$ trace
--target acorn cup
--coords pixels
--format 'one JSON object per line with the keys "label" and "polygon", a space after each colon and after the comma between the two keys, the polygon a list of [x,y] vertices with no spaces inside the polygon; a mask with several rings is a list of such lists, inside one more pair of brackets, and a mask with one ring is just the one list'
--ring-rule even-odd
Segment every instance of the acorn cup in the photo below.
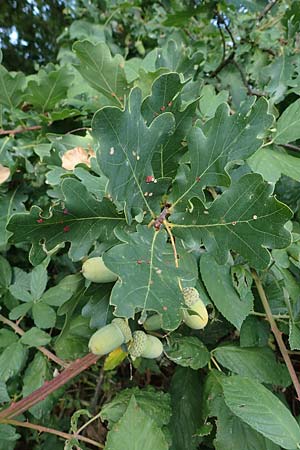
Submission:
{"label": "acorn cup", "polygon": [[89,348],[92,353],[100,356],[105,355],[109,353],[119,347],[124,343],[129,342],[132,338],[131,331],[126,321],[120,318],[115,318],[117,319],[113,319],[111,323],[103,327],[94,333],[91,337],[89,341]]}
{"label": "acorn cup", "polygon": [[183,320],[186,325],[191,328],[196,330],[202,329],[207,325],[208,321],[208,313],[205,305],[201,299],[198,292],[195,288],[191,287],[189,288],[185,288],[182,290],[184,298],[185,303],[189,310],[183,309]]}
{"label": "acorn cup", "polygon": [[147,334],[142,331],[135,331],[133,334],[133,339],[128,347],[129,353],[133,359],[140,357],[150,359],[154,359],[159,357],[163,352],[163,346],[160,340],[153,336]]}
{"label": "acorn cup", "polygon": [[82,275],[88,280],[95,283],[108,283],[113,282],[117,280],[118,276],[105,266],[102,257],[93,257],[88,259],[83,263],[82,268]]}

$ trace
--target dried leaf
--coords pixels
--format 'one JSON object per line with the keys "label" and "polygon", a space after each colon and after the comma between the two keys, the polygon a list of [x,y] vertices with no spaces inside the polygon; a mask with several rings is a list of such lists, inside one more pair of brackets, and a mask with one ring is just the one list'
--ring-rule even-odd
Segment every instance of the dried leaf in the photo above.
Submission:
{"label": "dried leaf", "polygon": [[92,150],[88,152],[82,147],[78,146],[70,150],[66,151],[62,157],[62,167],[67,170],[74,170],[75,166],[79,164],[86,164],[89,168],[90,166],[90,159],[93,155],[94,157],[94,152]]}
{"label": "dried leaf", "polygon": [[0,184],[4,183],[9,177],[10,175],[10,169],[0,164]]}

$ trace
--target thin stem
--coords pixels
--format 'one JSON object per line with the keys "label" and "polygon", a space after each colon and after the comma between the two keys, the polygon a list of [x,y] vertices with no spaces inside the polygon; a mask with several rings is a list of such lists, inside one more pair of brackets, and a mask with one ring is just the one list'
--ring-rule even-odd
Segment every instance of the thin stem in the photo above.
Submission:
{"label": "thin stem", "polygon": [[218,371],[222,372],[222,370],[214,357],[213,358],[212,354],[210,358],[213,363],[214,364]]}
{"label": "thin stem", "polygon": [[289,150],[291,150],[295,151],[300,152],[300,147],[297,146],[292,144],[278,144],[279,146]]}
{"label": "thin stem", "polygon": [[93,422],[99,418],[101,414],[101,411],[98,413],[88,421],[81,426],[83,427],[81,427],[77,430],[77,434],[81,433],[83,430]]}
{"label": "thin stem", "polygon": [[[41,351],[45,356],[59,365],[64,368],[68,367],[68,363],[65,362],[55,355],[50,351],[44,347],[42,346],[38,346],[40,347],[37,347],[39,351]],[[17,333],[22,337],[25,333],[17,324],[0,314],[0,321],[5,324],[9,326]]]}
{"label": "thin stem", "polygon": [[[175,242],[174,237],[171,231],[169,224],[166,219],[162,221],[164,225],[170,238],[171,243],[173,250],[174,256],[175,266],[178,270],[179,267],[178,256]],[[178,282],[181,292],[183,288],[182,287],[181,281],[178,277]]]}
{"label": "thin stem", "polygon": [[38,125],[34,126],[24,127],[8,130],[0,129],[0,135],[13,135],[29,131],[33,131],[42,129],[42,126]]}
{"label": "thin stem", "polygon": [[82,436],[78,434],[71,434],[67,433],[54,429],[38,425],[33,423],[27,422],[23,422],[11,419],[1,419],[0,423],[5,424],[11,425],[17,427],[21,427],[35,430],[41,433],[45,432],[46,433],[55,435],[63,438],[69,440],[76,438],[78,440],[82,441],[99,448],[104,448],[104,445],[97,442],[89,438]]}
{"label": "thin stem", "polygon": [[276,4],[278,0],[271,0],[262,11],[259,15],[258,17],[258,21],[261,21],[275,5]]}
{"label": "thin stem", "polygon": [[[276,319],[290,319],[290,316],[286,314],[279,314],[277,315],[273,315],[273,318]],[[262,317],[266,317],[266,314],[265,313],[255,312],[257,311],[253,311],[249,314]]]}
{"label": "thin stem", "polygon": [[19,401],[11,404],[8,408],[0,411],[0,419],[8,419],[17,416],[26,411],[36,404],[45,399],[49,395],[91,366],[96,363],[99,358],[100,357],[90,353],[76,360],[69,364],[69,366],[51,380],[44,383],[41,387]]}
{"label": "thin stem", "polygon": [[263,286],[259,277],[256,271],[252,269],[252,275],[256,285],[257,289],[259,295],[266,313],[266,315],[279,348],[288,370],[292,380],[295,389],[297,394],[297,400],[300,400],[300,384],[297,375],[293,366],[286,347],[282,338],[282,334],[277,326],[274,318],[266,295]]}

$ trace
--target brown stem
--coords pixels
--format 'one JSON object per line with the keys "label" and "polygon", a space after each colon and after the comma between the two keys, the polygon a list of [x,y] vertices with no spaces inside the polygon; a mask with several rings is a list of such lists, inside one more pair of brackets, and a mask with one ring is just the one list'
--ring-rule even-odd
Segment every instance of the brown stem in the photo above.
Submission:
{"label": "brown stem", "polygon": [[[64,368],[68,367],[68,363],[65,362],[51,352],[43,346],[39,346],[38,349],[40,351],[49,359],[53,361],[59,365]],[[9,326],[17,333],[22,336],[26,333],[15,323],[6,318],[0,314],[0,321]]]}
{"label": "brown stem", "polygon": [[210,75],[212,78],[216,77],[217,74],[225,67],[232,62],[233,59],[235,55],[235,51],[233,51],[227,58],[223,59],[219,65],[215,70],[210,73]]}
{"label": "brown stem", "polygon": [[278,328],[274,318],[267,298],[262,284],[260,279],[256,271],[252,269],[252,275],[256,285],[257,289],[259,295],[266,313],[267,318],[269,322],[273,333],[276,340],[281,353],[290,375],[295,389],[297,394],[297,400],[300,400],[300,384],[297,375],[293,366],[286,347],[282,338],[282,334]]}
{"label": "brown stem", "polygon": [[26,411],[36,404],[45,399],[46,397],[59,388],[64,385],[73,378],[94,364],[100,357],[90,353],[76,360],[69,364],[69,366],[58,375],[50,381],[46,381],[41,387],[30,394],[26,397],[16,403],[12,403],[9,407],[1,411],[0,412],[0,422],[2,418],[6,419],[17,416]]}
{"label": "brown stem", "polygon": [[33,131],[42,129],[42,126],[38,125],[34,126],[24,127],[8,130],[0,129],[0,135],[13,135],[29,131]]}
{"label": "brown stem", "polygon": [[71,434],[59,431],[59,430],[54,429],[42,426],[28,422],[23,422],[15,420],[9,419],[4,419],[0,421],[3,424],[8,424],[17,427],[29,428],[30,429],[36,430],[41,433],[45,432],[46,433],[53,434],[63,438],[69,440],[76,438],[78,440],[82,441],[99,448],[104,448],[104,445],[97,442],[89,438],[80,435],[75,433],[76,434]]}
{"label": "brown stem", "polygon": [[258,21],[261,21],[275,5],[276,4],[278,0],[271,0],[258,16]]}
{"label": "brown stem", "polygon": [[295,151],[300,152],[300,147],[297,146],[292,144],[277,144],[281,147],[286,148],[286,149]]}

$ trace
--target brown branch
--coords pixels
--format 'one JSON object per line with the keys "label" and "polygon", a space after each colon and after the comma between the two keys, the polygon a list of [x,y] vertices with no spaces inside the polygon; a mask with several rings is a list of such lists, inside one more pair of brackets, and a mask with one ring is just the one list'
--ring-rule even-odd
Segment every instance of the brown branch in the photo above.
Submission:
{"label": "brown branch", "polygon": [[43,128],[41,127],[43,126],[37,125],[34,126],[24,127],[8,130],[0,129],[0,135],[14,135],[20,133],[31,131],[39,130]]}
{"label": "brown branch", "polygon": [[[65,362],[58,357],[50,351],[44,347],[39,345],[38,350],[40,351],[49,359],[53,361],[59,365],[64,368],[68,367],[68,363]],[[9,326],[17,333],[22,337],[25,333],[17,324],[0,314],[0,321],[5,324]]]}
{"label": "brown branch", "polygon": [[99,448],[104,448],[104,445],[97,442],[89,438],[82,436],[78,434],[71,434],[67,433],[54,429],[38,425],[33,423],[27,422],[23,422],[15,420],[9,419],[2,419],[0,423],[5,424],[11,425],[17,427],[21,427],[36,430],[40,433],[44,432],[58,436],[68,440],[75,439],[82,441]]}
{"label": "brown branch", "polygon": [[260,21],[268,14],[270,10],[274,7],[278,0],[271,0],[262,11],[259,15],[257,19],[259,21]]}
{"label": "brown branch", "polygon": [[76,360],[69,364],[69,366],[58,375],[50,381],[46,381],[41,387],[30,394],[26,397],[16,403],[12,403],[9,407],[1,411],[0,412],[0,419],[8,419],[17,416],[26,411],[36,404],[45,399],[49,395],[65,384],[73,378],[97,362],[100,357],[90,353],[85,356]]}
{"label": "brown branch", "polygon": [[262,284],[260,279],[256,271],[252,269],[252,275],[256,285],[257,289],[259,295],[266,313],[266,316],[270,324],[273,333],[281,353],[290,375],[295,389],[297,394],[297,400],[300,400],[300,384],[296,373],[290,358],[289,354],[282,338],[282,334],[278,328],[274,318],[267,298]]}
{"label": "brown branch", "polygon": [[242,81],[247,90],[248,95],[265,96],[266,94],[255,89],[252,89],[248,82],[243,70],[240,65],[237,61],[233,59],[232,63],[233,63],[241,75]]}
{"label": "brown branch", "polygon": [[279,145],[279,146],[284,148],[286,149],[295,151],[300,152],[300,147],[296,146],[292,144],[276,144]]}
{"label": "brown branch", "polygon": [[216,77],[221,70],[233,61],[235,55],[235,51],[232,51],[228,57],[222,60],[218,67],[213,71],[210,73],[210,77],[214,78],[215,77]]}

